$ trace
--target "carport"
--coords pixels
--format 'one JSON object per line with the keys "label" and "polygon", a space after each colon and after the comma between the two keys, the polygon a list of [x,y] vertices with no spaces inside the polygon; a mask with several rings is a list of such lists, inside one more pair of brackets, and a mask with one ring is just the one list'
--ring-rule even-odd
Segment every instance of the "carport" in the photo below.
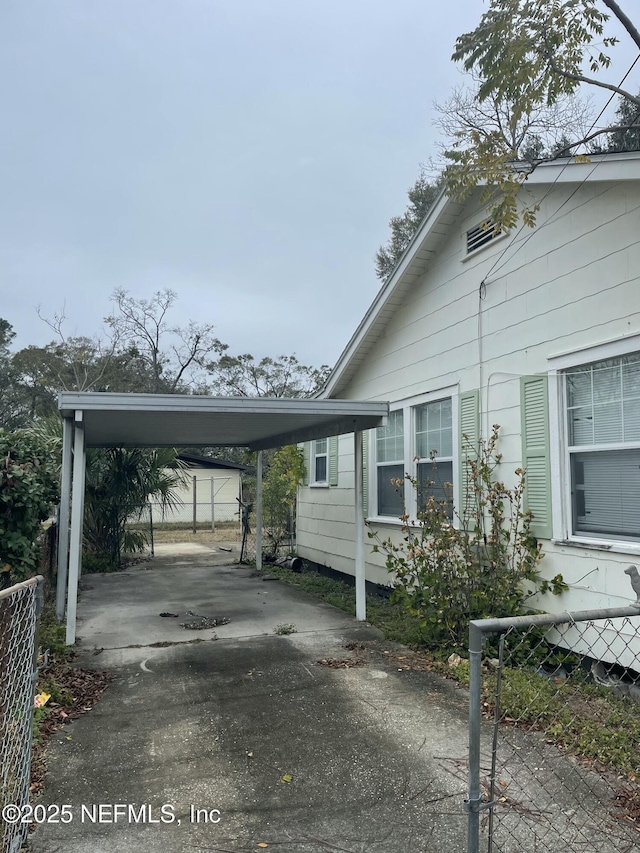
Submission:
{"label": "carport", "polygon": [[87,447],[181,447],[210,446],[245,447],[257,452],[256,537],[256,563],[259,570],[262,558],[262,450],[338,435],[354,433],[354,476],[356,620],[366,620],[364,542],[362,431],[385,424],[389,406],[383,402],[308,399],[218,398],[203,396],[66,392],[59,395],[59,407],[63,421],[63,447],[58,564],[57,611],[60,620],[64,615],[66,599],[66,643],[75,644],[77,600],[81,563],[83,528],[83,509]]}

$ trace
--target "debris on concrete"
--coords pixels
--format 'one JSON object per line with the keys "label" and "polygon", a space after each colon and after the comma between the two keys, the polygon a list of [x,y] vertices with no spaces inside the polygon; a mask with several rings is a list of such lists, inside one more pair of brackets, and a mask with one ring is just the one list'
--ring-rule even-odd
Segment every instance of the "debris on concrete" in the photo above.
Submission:
{"label": "debris on concrete", "polygon": [[182,628],[190,630],[200,630],[213,628],[230,623],[230,619],[225,617],[217,618],[199,615],[190,610],[185,613],[186,616],[193,617],[192,621],[180,623]]}

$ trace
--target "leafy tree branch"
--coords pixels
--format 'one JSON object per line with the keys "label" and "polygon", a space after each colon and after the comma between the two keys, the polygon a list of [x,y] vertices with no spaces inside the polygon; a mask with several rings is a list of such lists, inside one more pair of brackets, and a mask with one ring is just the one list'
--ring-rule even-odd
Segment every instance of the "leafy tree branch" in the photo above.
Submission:
{"label": "leafy tree branch", "polygon": [[[462,199],[482,184],[482,201],[491,205],[493,218],[506,229],[513,226],[521,216],[527,225],[535,225],[535,208],[518,204],[518,193],[528,174],[540,164],[585,148],[585,154],[636,149],[634,131],[638,123],[640,97],[622,84],[611,83],[603,74],[611,67],[612,51],[620,40],[607,29],[615,19],[640,49],[640,31],[615,0],[491,0],[476,29],[458,36],[453,56],[475,80],[473,102],[455,113],[456,122],[445,128],[452,143],[445,152],[447,185],[452,196]],[[538,113],[563,108],[578,92],[602,90],[619,95],[617,119],[599,127],[585,126],[583,122],[568,123],[554,144],[531,145],[532,125]],[[522,159],[523,147],[528,148],[528,169],[518,168],[517,161]]]}

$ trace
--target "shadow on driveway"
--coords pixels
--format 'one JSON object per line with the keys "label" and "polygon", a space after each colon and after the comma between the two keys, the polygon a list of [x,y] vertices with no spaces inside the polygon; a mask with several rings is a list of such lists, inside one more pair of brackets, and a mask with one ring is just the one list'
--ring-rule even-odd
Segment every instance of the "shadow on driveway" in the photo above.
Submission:
{"label": "shadow on driveway", "polygon": [[[263,849],[292,853],[339,851],[350,853],[414,853],[438,849],[444,853],[459,853],[465,849],[466,818],[462,806],[466,785],[466,693],[424,672],[400,671],[385,658],[380,632],[278,581],[265,582],[244,568],[212,565],[204,554],[158,558],[152,564],[114,575],[84,577],[79,611],[80,665],[113,671],[115,679],[93,711],[65,728],[51,743],[44,803],[69,804],[70,823],[40,826],[31,838],[33,853],[139,853],[196,851],[242,853]],[[231,621],[212,630],[186,630],[180,626],[188,612]],[[364,663],[336,668],[317,663],[329,659]],[[295,624],[296,632],[283,637],[273,632],[281,624]],[[178,618],[160,618],[160,612],[179,613]]]}

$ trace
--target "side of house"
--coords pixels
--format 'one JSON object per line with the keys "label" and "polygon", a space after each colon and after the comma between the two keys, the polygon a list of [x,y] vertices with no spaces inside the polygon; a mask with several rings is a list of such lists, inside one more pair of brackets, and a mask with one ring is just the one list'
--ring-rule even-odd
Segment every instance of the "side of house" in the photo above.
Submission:
{"label": "side of house", "polygon": [[[476,199],[461,205],[441,196],[392,276],[385,284],[335,367],[325,392],[328,397],[390,401],[392,413],[386,426],[365,436],[365,511],[371,529],[397,537],[403,508],[415,518],[415,495],[409,483],[398,491],[397,482],[407,471],[419,479],[433,477],[430,453],[437,450],[438,480],[453,482],[453,504],[459,511],[462,497],[461,468],[463,433],[474,442],[489,435],[493,424],[500,424],[501,478],[508,483],[519,466],[527,468],[527,502],[534,515],[534,532],[544,545],[543,575],[562,574],[571,589],[559,599],[548,596],[537,604],[543,609],[572,610],[626,605],[633,596],[624,568],[640,559],[640,155],[635,153],[600,157],[584,164],[562,162],[539,167],[528,180],[522,193],[540,205],[536,229],[518,228],[504,235],[486,228],[487,213]],[[353,438],[347,436],[304,446],[309,478],[298,500],[298,551],[304,558],[351,575],[354,567]],[[383,584],[389,581],[383,560],[365,540],[367,580]]]}

